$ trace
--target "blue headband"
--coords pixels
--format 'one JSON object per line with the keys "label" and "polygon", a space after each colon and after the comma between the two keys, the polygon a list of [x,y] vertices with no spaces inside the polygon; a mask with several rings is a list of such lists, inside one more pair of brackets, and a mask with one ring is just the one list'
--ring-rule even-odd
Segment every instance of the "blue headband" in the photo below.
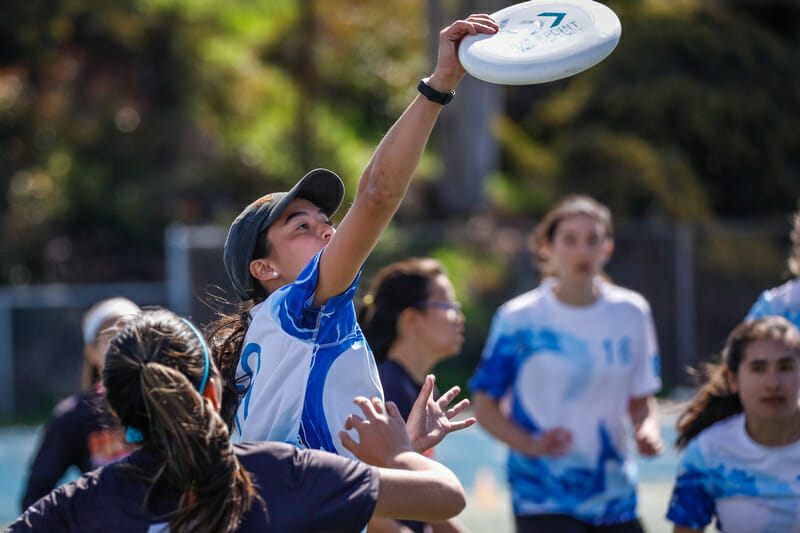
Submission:
{"label": "blue headband", "polygon": [[210,368],[210,361],[207,343],[202,335],[191,322],[184,318],[180,319],[186,323],[199,339],[203,348],[204,362],[204,372],[202,380],[197,390],[201,395],[206,385],[209,376]]}
{"label": "blue headband", "polygon": [[[185,322],[199,339],[203,348],[204,360],[204,372],[202,380],[197,390],[201,395],[206,385],[209,376],[210,368],[210,362],[208,346],[204,338],[191,322],[183,318],[180,319]],[[143,435],[141,431],[132,427],[127,427],[126,440],[131,443],[143,442]]]}

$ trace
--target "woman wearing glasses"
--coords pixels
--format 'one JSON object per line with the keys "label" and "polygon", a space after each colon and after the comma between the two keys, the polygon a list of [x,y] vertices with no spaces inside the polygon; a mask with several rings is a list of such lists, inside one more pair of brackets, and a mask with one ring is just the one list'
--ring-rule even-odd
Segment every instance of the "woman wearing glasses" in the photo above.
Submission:
{"label": "woman wearing glasses", "polygon": [[[376,359],[386,400],[395,402],[402,416],[407,419],[423,387],[435,387],[430,371],[439,362],[458,354],[464,341],[464,316],[455,300],[455,291],[440,262],[431,258],[412,258],[385,266],[375,277],[369,294],[364,297],[359,317],[359,322]],[[403,526],[415,532],[434,531],[461,531],[460,526],[452,522],[430,526],[420,523],[404,523]],[[455,395],[460,391],[457,387],[447,393]],[[457,407],[469,401],[464,399]]]}

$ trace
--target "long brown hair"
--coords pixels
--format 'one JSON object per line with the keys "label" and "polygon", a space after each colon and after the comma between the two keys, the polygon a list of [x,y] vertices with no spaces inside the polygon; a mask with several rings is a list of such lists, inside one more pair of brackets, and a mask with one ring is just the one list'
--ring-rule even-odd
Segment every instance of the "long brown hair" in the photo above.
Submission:
{"label": "long brown hair", "polygon": [[239,403],[246,391],[241,390],[236,379],[236,373],[242,351],[245,336],[251,322],[250,310],[264,299],[257,297],[234,305],[234,311],[229,313],[222,311],[217,311],[217,319],[208,326],[207,333],[212,351],[212,356],[223,380],[223,391],[221,403],[220,414],[230,430],[232,426]]}
{"label": "long brown hair", "polygon": [[768,316],[738,325],[729,335],[722,353],[722,361],[718,364],[707,364],[702,373],[709,378],[698,392],[692,402],[680,415],[677,422],[678,437],[675,444],[679,448],[685,448],[690,441],[702,431],[716,422],[744,411],[739,396],[731,387],[731,380],[737,373],[740,366],[746,355],[747,347],[755,340],[771,340],[785,344],[800,356],[800,333],[794,325],[785,318],[777,316]]}
{"label": "long brown hair", "polygon": [[[142,447],[156,457],[156,467],[146,471],[132,467],[132,473],[148,483],[149,489],[143,505],[149,509],[162,491],[179,491],[181,495],[178,507],[172,516],[169,525],[171,531],[186,532],[192,531],[227,532],[237,528],[242,517],[255,501],[260,501],[249,474],[241,465],[235,455],[227,427],[210,401],[198,392],[206,367],[203,342],[189,324],[169,310],[157,309],[145,311],[135,318],[112,340],[107,355],[103,378],[108,402],[124,425],[142,432]],[[219,375],[210,363],[210,376]]]}
{"label": "long brown hair", "polygon": [[613,239],[613,225],[611,212],[607,207],[591,197],[584,195],[569,195],[562,200],[548,212],[534,229],[530,237],[529,246],[533,254],[537,266],[544,277],[556,275],[549,265],[547,258],[543,251],[545,247],[552,244],[559,225],[562,221],[573,216],[584,215],[596,220],[604,226],[605,238]]}
{"label": "long brown hair", "polygon": [[440,262],[432,258],[412,258],[385,266],[380,270],[373,280],[370,292],[363,299],[358,315],[358,321],[377,361],[385,360],[389,350],[397,337],[397,323],[399,315],[407,308],[422,307],[431,294],[434,280],[439,276],[445,274],[445,269]]}

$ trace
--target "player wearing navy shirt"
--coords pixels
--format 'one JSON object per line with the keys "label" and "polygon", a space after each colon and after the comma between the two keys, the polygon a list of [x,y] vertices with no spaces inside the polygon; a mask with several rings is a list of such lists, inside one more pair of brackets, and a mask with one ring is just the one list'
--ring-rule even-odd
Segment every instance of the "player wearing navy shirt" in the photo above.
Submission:
{"label": "player wearing navy shirt", "polygon": [[84,345],[83,392],[69,396],[56,406],[47,425],[38,451],[32,463],[25,492],[21,502],[23,510],[38,499],[51,491],[71,466],[76,466],[84,473],[119,459],[130,452],[116,418],[108,411],[100,381],[106,351],[116,323],[139,313],[139,308],[134,302],[122,297],[114,297],[96,302],[84,314],[82,322]]}
{"label": "player wearing navy shirt", "polygon": [[[420,391],[429,379],[428,372],[439,362],[458,354],[464,341],[464,317],[455,298],[455,290],[441,263],[433,258],[412,258],[385,266],[375,276],[370,291],[362,300],[363,304],[359,316],[360,323],[378,362],[378,368],[386,398],[395,402],[404,418],[410,417]],[[462,527],[454,521],[443,524],[404,523],[404,525],[416,533],[428,531],[453,533],[463,531]]]}
{"label": "player wearing navy shirt", "polygon": [[345,430],[338,434],[345,446],[363,463],[317,450],[302,450],[284,443],[231,443],[226,425],[219,416],[219,377],[204,339],[191,323],[166,310],[147,310],[132,321],[111,343],[103,376],[109,403],[127,429],[127,438],[140,448],[125,459],[93,471],[39,499],[10,527],[10,531],[215,531],[353,531],[361,529],[371,517],[385,517],[442,520],[462,510],[464,503],[463,488],[450,470],[412,451],[404,423],[393,403],[385,404],[379,399],[355,398],[363,416],[349,415],[343,428],[357,431],[358,443]]}

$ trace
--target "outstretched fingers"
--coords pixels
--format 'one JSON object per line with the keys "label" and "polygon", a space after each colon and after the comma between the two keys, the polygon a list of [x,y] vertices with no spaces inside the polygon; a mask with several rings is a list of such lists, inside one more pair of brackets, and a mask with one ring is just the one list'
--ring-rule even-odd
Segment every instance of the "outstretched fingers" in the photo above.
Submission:
{"label": "outstretched fingers", "polygon": [[440,397],[437,401],[438,405],[443,411],[447,410],[449,405],[456,397],[461,391],[460,386],[454,386],[443,394]]}
{"label": "outstretched fingers", "polygon": [[473,416],[469,418],[462,421],[452,422],[451,423],[448,429],[448,433],[465,429],[475,424],[476,420]]}
{"label": "outstretched fingers", "polygon": [[453,407],[446,410],[446,415],[448,419],[452,419],[465,409],[470,405],[470,399],[464,399],[457,404]]}

